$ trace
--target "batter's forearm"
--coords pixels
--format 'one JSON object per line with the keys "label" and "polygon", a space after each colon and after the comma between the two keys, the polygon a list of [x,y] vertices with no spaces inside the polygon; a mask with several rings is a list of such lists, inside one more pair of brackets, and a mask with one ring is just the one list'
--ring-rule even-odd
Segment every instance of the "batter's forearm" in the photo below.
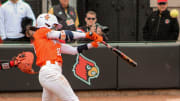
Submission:
{"label": "batter's forearm", "polygon": [[76,39],[86,38],[86,34],[84,32],[80,32],[72,31],[73,35],[73,38]]}
{"label": "batter's forearm", "polygon": [[94,47],[91,45],[93,44],[89,43],[87,44],[82,45],[75,47],[73,47],[67,44],[61,44],[61,51],[63,54],[67,54],[76,55],[76,54],[81,53],[85,50],[87,50]]}

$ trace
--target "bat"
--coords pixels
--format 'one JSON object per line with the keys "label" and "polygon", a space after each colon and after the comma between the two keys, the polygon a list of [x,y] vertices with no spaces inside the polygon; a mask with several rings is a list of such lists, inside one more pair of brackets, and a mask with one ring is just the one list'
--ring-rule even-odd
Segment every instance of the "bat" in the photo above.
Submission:
{"label": "bat", "polygon": [[129,57],[124,53],[118,49],[113,47],[105,42],[106,41],[102,41],[102,45],[103,44],[108,48],[112,50],[115,54],[119,56],[124,60],[134,67],[137,67],[138,63],[137,65],[137,62],[136,62],[132,59]]}

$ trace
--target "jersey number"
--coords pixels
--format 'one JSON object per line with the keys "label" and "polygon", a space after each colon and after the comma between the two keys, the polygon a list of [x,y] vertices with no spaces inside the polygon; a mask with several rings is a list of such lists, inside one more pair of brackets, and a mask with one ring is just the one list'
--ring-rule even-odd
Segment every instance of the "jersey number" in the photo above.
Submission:
{"label": "jersey number", "polygon": [[57,55],[60,56],[61,56],[61,48],[57,48]]}

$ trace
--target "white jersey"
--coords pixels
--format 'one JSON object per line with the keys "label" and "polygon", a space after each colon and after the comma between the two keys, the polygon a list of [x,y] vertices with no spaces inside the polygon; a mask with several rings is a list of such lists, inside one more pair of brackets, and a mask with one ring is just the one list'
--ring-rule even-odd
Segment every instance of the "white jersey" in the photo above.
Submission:
{"label": "white jersey", "polygon": [[29,17],[33,19],[35,23],[35,17],[31,8],[29,5],[29,4],[26,3],[21,0],[18,0],[17,3],[13,3],[9,0],[7,2],[3,4],[0,8],[0,36],[1,36],[3,40],[7,38],[20,38],[24,36],[24,35],[20,33],[22,30],[21,26],[21,22],[23,17]]}

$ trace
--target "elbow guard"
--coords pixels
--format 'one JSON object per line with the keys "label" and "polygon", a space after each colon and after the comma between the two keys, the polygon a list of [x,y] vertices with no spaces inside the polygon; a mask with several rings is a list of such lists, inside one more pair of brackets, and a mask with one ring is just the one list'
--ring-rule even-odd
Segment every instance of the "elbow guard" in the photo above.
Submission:
{"label": "elbow guard", "polygon": [[77,47],[78,51],[78,53],[82,53],[84,49],[85,50],[88,50],[88,48],[87,44],[85,44]]}
{"label": "elbow guard", "polygon": [[72,32],[68,30],[63,30],[65,31],[61,31],[61,36],[60,34],[59,39],[63,40],[68,41],[68,42],[73,41],[74,37]]}

